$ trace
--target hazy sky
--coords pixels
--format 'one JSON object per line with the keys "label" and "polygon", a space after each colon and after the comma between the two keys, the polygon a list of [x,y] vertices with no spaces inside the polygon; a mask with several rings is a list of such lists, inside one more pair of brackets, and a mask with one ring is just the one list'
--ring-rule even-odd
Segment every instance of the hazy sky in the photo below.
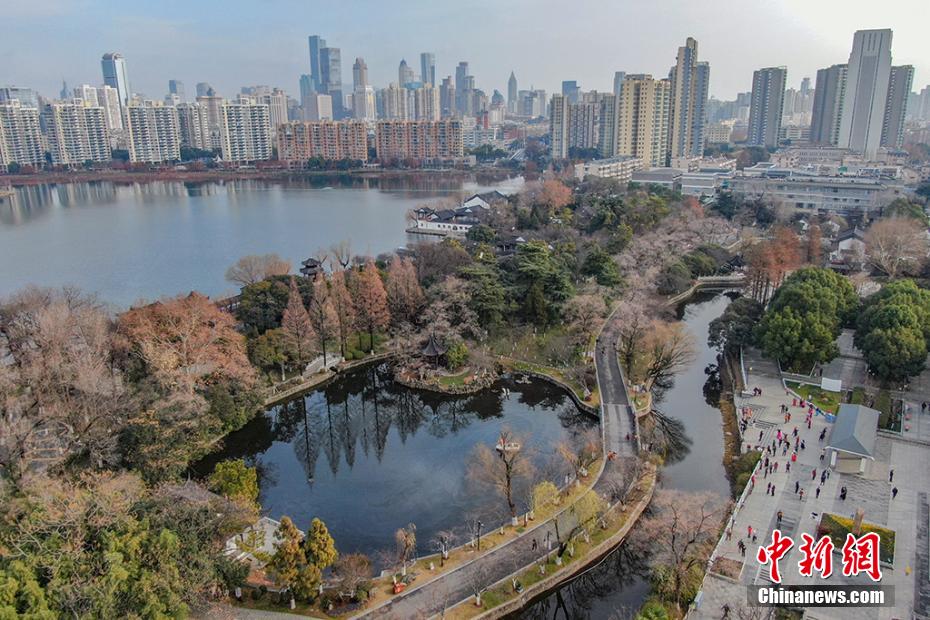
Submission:
{"label": "hazy sky", "polygon": [[576,79],[583,89],[610,90],[614,70],[665,76],[687,35],[699,41],[699,58],[711,63],[711,94],[724,99],[750,88],[754,68],[787,65],[789,86],[797,86],[804,75],[814,79],[817,68],[847,61],[855,29],[893,28],[893,63],[916,66],[915,91],[930,81],[930,39],[927,35],[928,5],[926,0],[556,0],[349,0],[320,2],[316,0],[153,0],[149,2],[74,0],[4,0],[0,28],[0,83],[30,86],[49,96],[57,96],[63,77],[70,86],[101,83],[100,55],[119,50],[127,59],[132,90],[160,100],[167,91],[168,78],[183,80],[190,98],[198,81],[210,82],[222,95],[233,96],[242,85],[263,84],[280,87],[297,97],[299,74],[309,72],[307,35],[318,34],[342,51],[344,84],[350,85],[355,56],[365,57],[371,81],[377,88],[397,79],[397,66],[402,57],[419,73],[419,52],[435,52],[438,77],[453,74],[457,61],[468,60],[477,85],[490,95],[496,87],[505,94],[508,75],[514,69],[521,89],[532,86],[557,91],[563,79]]}

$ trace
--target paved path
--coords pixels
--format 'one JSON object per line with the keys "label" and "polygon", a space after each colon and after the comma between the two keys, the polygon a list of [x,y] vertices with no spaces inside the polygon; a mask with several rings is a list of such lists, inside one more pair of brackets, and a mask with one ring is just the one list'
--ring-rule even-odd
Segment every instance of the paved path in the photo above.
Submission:
{"label": "paved path", "polygon": [[[529,565],[547,554],[546,541],[548,534],[552,549],[556,549],[554,529],[551,520],[539,524],[521,535],[468,563],[402,595],[395,597],[385,604],[364,613],[363,617],[408,619],[430,617],[473,595],[471,584],[476,581],[484,586],[488,586]],[[633,412],[630,407],[616,353],[617,325],[612,315],[597,342],[595,360],[601,399],[601,416],[605,439],[605,451],[616,451],[621,458],[607,462],[594,487],[598,493],[605,495],[612,491],[615,484],[624,480],[623,458],[636,458],[635,443],[625,440],[628,433],[632,436],[635,425]],[[533,538],[539,542],[539,548],[534,552],[532,548]]]}

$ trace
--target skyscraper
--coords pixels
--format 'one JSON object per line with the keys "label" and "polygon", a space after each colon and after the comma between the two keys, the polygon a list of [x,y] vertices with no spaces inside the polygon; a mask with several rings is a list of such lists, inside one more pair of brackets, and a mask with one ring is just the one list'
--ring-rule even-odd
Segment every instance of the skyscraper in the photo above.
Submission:
{"label": "skyscraper", "polygon": [[399,64],[398,71],[398,84],[402,87],[406,87],[417,80],[416,79],[413,69],[406,63],[405,59],[402,59]]}
{"label": "skyscraper", "polygon": [[440,87],[440,104],[441,116],[444,118],[454,116],[456,111],[456,89],[451,76],[443,77]]}
{"label": "skyscraper", "polygon": [[568,98],[569,103],[578,103],[580,96],[580,88],[575,80],[563,81],[562,84],[561,94]]}
{"label": "skyscraper", "polygon": [[67,100],[71,95],[70,90],[67,83],[63,78],[62,83],[62,87],[59,94],[62,100]]}
{"label": "skyscraper", "polygon": [[656,80],[650,75],[626,75],[617,104],[616,150],[614,154],[631,156],[640,158],[646,166],[664,166],[667,159],[671,89],[670,81],[665,79]]}
{"label": "skyscraper", "polygon": [[428,83],[438,89],[438,84],[436,83],[435,54],[426,52],[420,54],[421,76],[421,82]]}
{"label": "skyscraper", "polygon": [[128,105],[131,94],[126,62],[123,56],[118,53],[107,53],[103,55],[101,62],[104,84],[112,87],[116,89],[120,100],[120,105],[124,108]]}
{"label": "skyscraper", "polygon": [[357,57],[353,66],[353,115],[355,119],[373,121],[376,116],[374,90],[368,83],[368,68],[363,58]]}
{"label": "skyscraper", "polygon": [[179,98],[181,102],[185,102],[185,94],[184,85],[182,81],[173,79],[168,81],[168,86],[169,94],[175,95]]}
{"label": "skyscraper", "polygon": [[28,107],[18,97],[0,101],[0,166],[6,167],[11,163],[25,165],[40,166],[44,161],[44,154],[38,109],[34,107]]}
{"label": "skyscraper", "polygon": [[130,103],[126,109],[126,116],[130,161],[135,162],[159,163],[167,161],[175,161],[180,159],[180,133],[177,107],[163,106],[160,102],[147,101]]}
{"label": "skyscraper", "polygon": [[308,36],[309,55],[310,63],[310,77],[312,90],[318,92],[325,92],[321,90],[322,72],[320,57],[321,50],[326,47],[326,42],[320,37],[316,35]]}
{"label": "skyscraper", "polygon": [[105,85],[97,89],[97,100],[99,105],[104,108],[105,118],[108,130],[118,132],[123,130],[124,126],[119,99],[118,90],[109,86]]}
{"label": "skyscraper", "polygon": [[812,143],[824,145],[836,145],[838,141],[846,84],[847,64],[838,64],[817,71],[811,122],[811,132],[810,139]]}
{"label": "skyscraper", "polygon": [[617,71],[614,73],[613,86],[613,93],[616,97],[620,95],[622,85],[626,75],[626,72],[622,71]]}
{"label": "skyscraper", "polygon": [[321,70],[319,92],[328,94],[332,97],[333,113],[336,119],[341,119],[344,115],[344,100],[341,67],[341,52],[339,48],[323,47],[320,51],[320,66]]}
{"label": "skyscraper", "polygon": [[50,156],[54,165],[78,166],[87,161],[105,162],[110,160],[111,155],[104,111],[103,107],[87,105],[82,101],[76,103],[72,100],[52,103],[44,107],[42,113]]}
{"label": "skyscraper", "polygon": [[761,69],[754,72],[750,108],[747,142],[749,146],[758,146],[773,147],[777,146],[784,104],[784,96],[788,70],[784,67],[771,67]]}
{"label": "skyscraper", "polygon": [[195,87],[197,97],[208,96],[209,92],[210,91],[214,90],[210,84],[206,82],[198,82]]}
{"label": "skyscraper", "polygon": [[908,97],[911,92],[914,74],[914,67],[909,65],[891,67],[886,99],[881,140],[881,146],[893,148],[899,148],[903,145],[904,131],[904,123],[907,112]]}
{"label": "skyscraper", "polygon": [[709,78],[709,65],[705,63],[698,63],[698,42],[694,39],[688,36],[685,46],[679,47],[676,64],[670,72],[672,94],[670,116],[670,142],[668,152],[670,158],[701,156],[703,149],[703,128]]}
{"label": "skyscraper", "polygon": [[508,81],[507,100],[507,108],[510,113],[516,113],[517,100],[518,96],[518,85],[517,80],[513,71],[512,70]]}
{"label": "skyscraper", "polygon": [[467,61],[460,61],[456,67],[455,78],[455,88],[454,92],[456,105],[455,110],[459,113],[464,114],[466,107],[465,100],[467,96],[466,89],[466,82],[469,75],[469,66]]}
{"label": "skyscraper", "polygon": [[568,158],[569,142],[570,108],[568,97],[562,94],[553,94],[551,99],[550,108],[550,140],[551,158],[554,160]]}
{"label": "skyscraper", "polygon": [[848,65],[847,80],[838,140],[838,146],[851,149],[873,157],[880,145],[891,69],[891,53],[892,31],[888,29],[875,30],[860,30],[855,33]]}
{"label": "skyscraper", "polygon": [[235,102],[224,102],[221,108],[221,119],[220,126],[222,157],[225,161],[240,162],[256,161],[270,159],[272,154],[272,137],[269,112],[269,108],[266,104],[252,103],[247,97]]}
{"label": "skyscraper", "polygon": [[97,89],[90,85],[85,84],[78,87],[74,88],[73,97],[83,100],[84,105],[91,106],[95,106],[102,105],[98,97]]}

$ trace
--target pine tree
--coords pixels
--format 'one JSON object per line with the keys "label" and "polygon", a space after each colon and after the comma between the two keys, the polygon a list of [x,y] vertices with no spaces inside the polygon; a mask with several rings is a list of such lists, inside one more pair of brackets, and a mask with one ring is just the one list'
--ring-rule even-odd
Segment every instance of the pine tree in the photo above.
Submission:
{"label": "pine tree", "polygon": [[330,534],[324,522],[316,517],[312,521],[304,546],[307,560],[321,571],[329,567],[337,560],[339,556],[334,540]]}
{"label": "pine tree", "polygon": [[313,296],[309,305],[310,309],[309,313],[317,341],[322,351],[325,366],[327,366],[326,342],[336,336],[338,331],[338,317],[333,304],[331,288],[329,283],[322,275],[313,282]]}
{"label": "pine tree", "polygon": [[379,273],[373,261],[369,260],[357,277],[357,286],[355,292],[355,306],[360,327],[368,331],[370,338],[370,351],[374,353],[374,334],[376,330],[383,329],[388,326],[390,318],[387,302],[387,295]]}
{"label": "pine tree", "polygon": [[303,364],[310,349],[310,343],[314,335],[314,328],[303,302],[297,286],[296,279],[292,277],[290,283],[290,289],[288,302],[283,315],[281,328],[292,352],[299,364]]}
{"label": "pine tree", "polygon": [[348,336],[356,319],[356,315],[352,297],[346,283],[346,271],[337,271],[332,274],[331,283],[331,297],[337,320],[338,326],[341,353],[344,359],[347,353],[347,344]]}
{"label": "pine tree", "polygon": [[293,598],[307,599],[313,596],[321,579],[321,571],[316,565],[308,561],[302,542],[302,534],[289,517],[283,517],[276,534],[278,540],[275,544],[275,552],[269,565],[278,585],[291,592]]}

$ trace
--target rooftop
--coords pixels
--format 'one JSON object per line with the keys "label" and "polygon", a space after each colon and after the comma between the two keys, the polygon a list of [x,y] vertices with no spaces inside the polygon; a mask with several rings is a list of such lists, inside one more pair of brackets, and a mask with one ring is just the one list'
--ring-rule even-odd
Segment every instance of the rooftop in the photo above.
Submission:
{"label": "rooftop", "polygon": [[841,404],[838,413],[837,418],[827,443],[827,447],[840,452],[844,452],[865,458],[874,459],[873,455],[879,417],[880,413],[876,410],[861,405]]}

